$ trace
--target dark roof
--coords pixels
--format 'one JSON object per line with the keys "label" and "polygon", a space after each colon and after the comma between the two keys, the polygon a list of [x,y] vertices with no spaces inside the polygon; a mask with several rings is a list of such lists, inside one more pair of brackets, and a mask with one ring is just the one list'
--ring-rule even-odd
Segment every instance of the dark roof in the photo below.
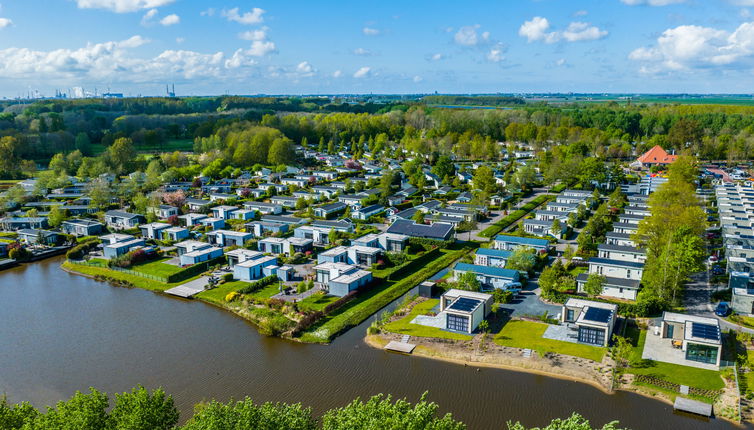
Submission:
{"label": "dark roof", "polygon": [[[620,278],[610,277],[605,277],[605,286],[623,288],[638,289],[640,286],[640,281],[638,280]],[[577,276],[577,282],[586,282],[590,273],[582,273]]]}
{"label": "dark roof", "polygon": [[357,211],[360,212],[364,212],[364,213],[377,211],[384,210],[384,206],[379,204],[375,204],[373,205],[367,206],[362,208]]}
{"label": "dark roof", "polygon": [[110,210],[105,213],[106,216],[110,216],[115,217],[132,219],[133,218],[139,217],[143,217],[142,215],[138,214],[129,213],[124,211],[116,210]]}
{"label": "dark roof", "polygon": [[593,257],[588,260],[588,263],[602,264],[607,265],[628,267],[633,268],[641,269],[644,267],[644,263],[636,262],[631,262],[612,259]]}
{"label": "dark roof", "polygon": [[601,308],[593,307],[588,307],[583,319],[587,320],[602,323],[608,323],[612,316],[612,312],[610,310]]}
{"label": "dark roof", "polygon": [[630,246],[626,246],[606,244],[598,244],[598,250],[616,251],[620,252],[633,253],[643,254],[646,252],[639,248]]}
{"label": "dark roof", "polygon": [[500,278],[513,279],[511,280],[517,281],[519,277],[519,272],[515,270],[489,266],[484,266],[458,262],[453,269],[465,272],[472,272]]}
{"label": "dark roof", "polygon": [[394,221],[387,230],[388,233],[393,233],[402,234],[413,237],[425,238],[439,240],[448,240],[452,235],[454,228],[451,224],[439,223],[435,223],[431,225],[417,224],[412,221],[403,219],[399,219]]}
{"label": "dark roof", "polygon": [[539,246],[540,247],[545,246],[545,247],[550,245],[550,242],[546,239],[539,239],[524,237],[504,235],[499,235],[494,239],[497,241],[520,244],[523,245]]}
{"label": "dark roof", "polygon": [[452,302],[448,309],[464,312],[471,312],[483,302],[481,300],[465,297],[460,297]]}

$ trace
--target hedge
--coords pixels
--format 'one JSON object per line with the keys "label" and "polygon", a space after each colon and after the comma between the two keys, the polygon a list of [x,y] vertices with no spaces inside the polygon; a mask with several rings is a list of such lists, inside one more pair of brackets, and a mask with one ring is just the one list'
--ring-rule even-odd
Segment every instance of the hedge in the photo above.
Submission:
{"label": "hedge", "polygon": [[[616,304],[618,307],[618,314],[623,316],[634,317],[651,317],[659,315],[664,309],[662,303],[648,299],[639,296],[636,301],[632,303],[626,302],[613,301],[597,297],[590,297],[589,300],[598,302]],[[564,303],[569,298],[585,299],[585,297],[581,295],[563,293],[559,292],[553,292],[546,298],[552,301],[559,303]]]}
{"label": "hedge", "polygon": [[206,271],[211,267],[218,264],[222,264],[226,262],[226,257],[223,255],[210,260],[193,265],[173,274],[166,277],[166,283],[176,283],[193,277]]}
{"label": "hedge", "polygon": [[266,286],[278,281],[278,277],[275,275],[271,275],[251,283],[247,286],[236,291],[240,294],[250,294],[259,290]]}
{"label": "hedge", "polygon": [[493,237],[509,226],[525,216],[534,209],[547,201],[554,196],[547,194],[549,195],[542,195],[525,204],[523,207],[511,213],[502,219],[486,228],[478,234],[479,236],[486,237]]}
{"label": "hedge", "polygon": [[[474,248],[466,247],[460,250],[449,253],[425,265],[419,270],[387,287],[381,291],[337,315],[320,325],[316,326],[304,333],[303,340],[315,342],[326,342],[346,330],[359,324],[378,311],[397,299],[417,285],[448,266]],[[413,261],[420,262],[421,258]],[[414,265],[409,265],[414,269]]]}
{"label": "hedge", "polygon": [[97,238],[93,238],[86,241],[80,243],[66,252],[66,258],[70,260],[80,260],[91,250],[95,248],[101,241]]}

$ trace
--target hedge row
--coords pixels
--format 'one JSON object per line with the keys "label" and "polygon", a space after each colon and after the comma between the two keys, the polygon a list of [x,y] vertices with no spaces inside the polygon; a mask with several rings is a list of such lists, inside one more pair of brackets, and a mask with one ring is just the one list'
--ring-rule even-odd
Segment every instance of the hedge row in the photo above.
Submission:
{"label": "hedge row", "polygon": [[88,252],[97,247],[98,244],[102,242],[97,238],[91,238],[79,244],[67,251],[66,258],[70,260],[82,260],[83,258]]}
{"label": "hedge row", "polygon": [[[468,247],[449,253],[423,266],[414,264],[407,265],[414,269],[419,269],[412,274],[359,303],[358,303],[327,321],[322,325],[313,327],[313,329],[304,334],[304,340],[325,342],[344,331],[359,324],[404,294],[417,285],[448,266],[471,250],[473,248]],[[425,264],[424,259],[420,258],[411,263]],[[306,334],[312,336],[307,339]],[[434,255],[430,253],[426,255]]]}
{"label": "hedge row", "polygon": [[[623,316],[632,317],[653,317],[659,315],[665,308],[662,303],[644,298],[640,295],[636,302],[631,303],[627,302],[613,301],[597,297],[590,297],[589,300],[606,303],[616,304],[618,307],[618,314]],[[564,303],[569,298],[585,299],[585,297],[581,295],[563,293],[561,292],[553,292],[546,298],[552,301],[559,303]]]}
{"label": "hedge row", "polygon": [[236,291],[240,294],[250,294],[259,290],[266,286],[278,281],[278,277],[275,275],[271,275],[251,283],[247,286]]}
{"label": "hedge row", "polygon": [[207,261],[206,262],[198,263],[166,277],[166,283],[176,283],[191,278],[204,272],[214,265],[223,264],[226,262],[226,257],[223,255]]}
{"label": "hedge row", "polygon": [[479,236],[486,237],[493,237],[509,226],[525,216],[534,209],[550,199],[551,195],[542,195],[527,203],[519,209],[511,213],[502,219],[488,227],[479,233]]}

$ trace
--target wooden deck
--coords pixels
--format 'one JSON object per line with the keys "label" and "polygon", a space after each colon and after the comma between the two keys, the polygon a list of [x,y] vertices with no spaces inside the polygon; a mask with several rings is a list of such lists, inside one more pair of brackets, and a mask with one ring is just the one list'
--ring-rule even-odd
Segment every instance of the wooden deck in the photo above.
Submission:
{"label": "wooden deck", "polygon": [[178,286],[167,290],[166,289],[165,293],[185,298],[189,298],[203,291],[208,282],[208,277],[205,276]]}
{"label": "wooden deck", "polygon": [[690,413],[707,417],[712,417],[712,405],[707,403],[702,402],[678,396],[675,401],[674,406],[674,410],[679,411]]}
{"label": "wooden deck", "polygon": [[415,349],[416,345],[408,343],[403,342],[391,341],[383,348],[388,351],[403,353],[406,354],[411,354],[414,349]]}

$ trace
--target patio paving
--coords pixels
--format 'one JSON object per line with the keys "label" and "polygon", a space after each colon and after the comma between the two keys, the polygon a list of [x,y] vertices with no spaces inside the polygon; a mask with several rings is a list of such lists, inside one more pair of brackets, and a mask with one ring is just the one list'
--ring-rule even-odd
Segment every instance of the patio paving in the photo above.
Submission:
{"label": "patio paving", "polygon": [[578,331],[572,329],[565,325],[549,325],[545,331],[542,336],[543,338],[574,343],[578,343]]}
{"label": "patio paving", "polygon": [[709,370],[720,370],[717,366],[710,364],[686,360],[684,351],[679,348],[672,347],[671,339],[663,338],[659,335],[655,335],[651,329],[647,334],[644,348],[642,354],[642,358],[657,361]]}
{"label": "patio paving", "polygon": [[442,312],[435,316],[425,315],[418,315],[410,322],[413,324],[417,324],[437,328],[444,329],[445,321],[445,316]]}

